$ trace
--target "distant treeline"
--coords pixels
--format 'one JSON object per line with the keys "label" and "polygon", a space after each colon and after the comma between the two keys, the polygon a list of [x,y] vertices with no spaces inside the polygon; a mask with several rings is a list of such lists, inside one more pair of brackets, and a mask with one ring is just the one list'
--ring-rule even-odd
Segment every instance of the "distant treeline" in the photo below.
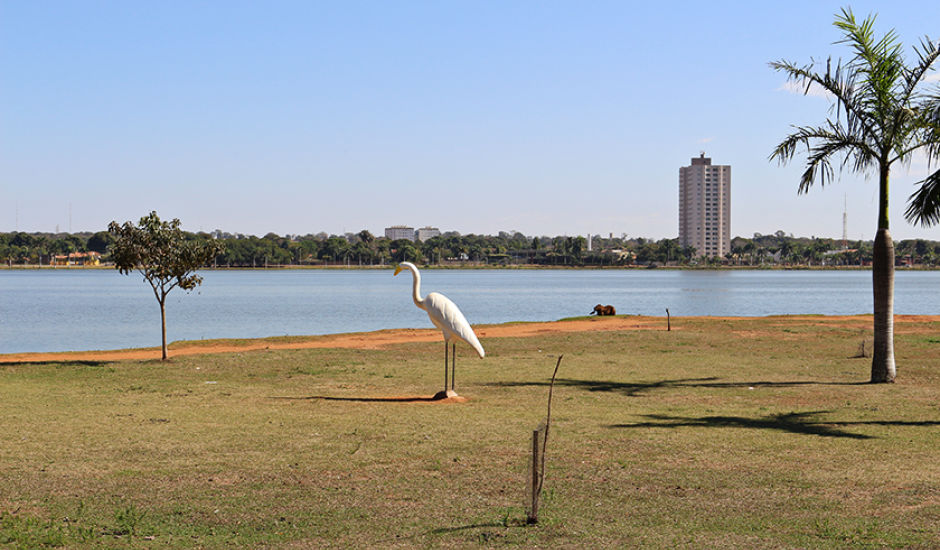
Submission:
{"label": "distant treeline", "polygon": [[[190,239],[217,239],[225,243],[225,251],[215,259],[214,265],[220,267],[249,267],[347,265],[385,265],[406,260],[420,264],[463,265],[614,266],[649,265],[699,266],[704,265],[765,266],[854,266],[871,264],[872,241],[849,241],[845,246],[837,239],[792,237],[781,231],[768,235],[755,234],[752,238],[737,237],[732,240],[730,252],[723,258],[701,259],[692,248],[679,246],[678,239],[657,240],[593,236],[589,247],[587,238],[580,236],[533,237],[517,233],[501,232],[497,235],[465,235],[449,232],[422,242],[375,237],[368,230],[342,235],[317,234],[280,236],[273,233],[260,237],[216,231],[211,233],[186,233]],[[0,233],[0,258],[8,265],[51,265],[55,256],[61,258],[71,253],[96,252],[107,262],[112,236],[106,231],[76,233]],[[898,265],[936,266],[940,260],[940,242],[913,239],[895,242]]]}

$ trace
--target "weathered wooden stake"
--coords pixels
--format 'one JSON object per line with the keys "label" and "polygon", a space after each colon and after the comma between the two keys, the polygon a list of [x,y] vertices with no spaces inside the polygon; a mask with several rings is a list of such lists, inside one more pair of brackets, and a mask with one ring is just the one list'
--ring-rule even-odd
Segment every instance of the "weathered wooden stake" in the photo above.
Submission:
{"label": "weathered wooden stake", "polygon": [[548,399],[547,414],[545,423],[543,428],[544,432],[541,450],[539,448],[539,434],[540,430],[533,431],[533,442],[531,489],[531,500],[529,513],[527,519],[527,524],[536,524],[538,521],[538,502],[543,487],[545,466],[545,455],[550,426],[551,416],[551,408],[554,383],[563,355],[557,360],[551,381]]}
{"label": "weathered wooden stake", "polygon": [[539,440],[540,430],[534,430],[532,434],[532,454],[531,469],[529,510],[527,520],[527,524],[535,524],[538,520],[538,508],[540,476],[539,474],[540,454]]}
{"label": "weathered wooden stake", "polygon": [[667,331],[671,331],[671,321],[670,312],[668,308],[665,309],[667,316]]}
{"label": "weathered wooden stake", "polygon": [[863,338],[861,342],[857,354],[853,357],[858,358],[863,358],[870,357],[866,350],[866,340]]}

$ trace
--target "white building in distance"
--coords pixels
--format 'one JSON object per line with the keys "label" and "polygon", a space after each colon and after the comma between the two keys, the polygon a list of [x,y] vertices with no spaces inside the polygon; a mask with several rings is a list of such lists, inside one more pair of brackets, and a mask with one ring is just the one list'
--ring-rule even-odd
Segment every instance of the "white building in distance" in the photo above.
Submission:
{"label": "white building in distance", "polygon": [[416,232],[416,237],[417,241],[422,242],[437,236],[441,236],[441,231],[437,228],[426,226],[427,227],[419,228]]}
{"label": "white building in distance", "polygon": [[407,239],[408,240],[414,242],[416,234],[414,228],[402,225],[385,228],[385,237],[391,240]]}
{"label": "white building in distance", "polygon": [[695,247],[697,256],[714,257],[723,257],[730,251],[731,235],[731,169],[730,165],[713,165],[703,151],[699,158],[692,158],[689,166],[681,167],[679,175],[679,245]]}

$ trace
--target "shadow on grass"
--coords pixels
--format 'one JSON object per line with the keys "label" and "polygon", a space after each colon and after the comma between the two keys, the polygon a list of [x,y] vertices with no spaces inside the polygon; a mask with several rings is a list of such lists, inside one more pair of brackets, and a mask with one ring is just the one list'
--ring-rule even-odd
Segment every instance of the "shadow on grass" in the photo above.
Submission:
{"label": "shadow on grass", "polygon": [[502,528],[507,526],[503,524],[494,522],[492,523],[484,523],[445,528],[439,528],[412,534],[413,535],[401,536],[396,535],[395,537],[377,541],[381,545],[387,544],[393,542],[401,544],[407,541],[416,539],[428,535],[447,535],[475,529],[494,528]]}
{"label": "shadow on grass", "polygon": [[446,534],[481,528],[498,528],[505,527],[505,524],[495,523],[485,523],[455,527],[445,528],[439,528],[429,531],[430,534]]}
{"label": "shadow on grass", "polygon": [[[563,386],[581,388],[591,392],[616,392],[629,396],[633,396],[657,389],[680,388],[727,388],[792,387],[815,385],[831,385],[838,386],[867,385],[867,382],[829,382],[807,381],[780,382],[764,381],[742,382],[718,382],[719,377],[706,377],[656,381],[652,382],[620,382],[591,380],[559,379],[555,381],[555,386]],[[506,387],[533,386],[549,386],[550,382],[502,382],[494,385]]]}
{"label": "shadow on grass", "polygon": [[835,425],[862,424],[889,425],[936,425],[940,422],[897,422],[883,421],[861,422],[825,422],[814,420],[813,417],[831,411],[812,411],[808,412],[777,414],[756,418],[751,418],[736,416],[722,416],[688,417],[661,415],[643,415],[653,421],[628,424],[618,424],[607,426],[611,428],[659,428],[702,427],[715,428],[730,427],[784,431],[798,434],[857,439],[872,439],[873,436],[852,433],[836,428]]}
{"label": "shadow on grass", "polygon": [[61,361],[50,360],[46,361],[20,361],[0,362],[0,368],[7,366],[81,366],[98,367],[112,364],[114,361],[80,360],[63,360]]}
{"label": "shadow on grass", "polygon": [[416,402],[432,402],[442,400],[429,396],[408,396],[386,397],[347,397],[325,396],[305,396],[303,397],[272,397],[272,399],[289,400],[315,400],[334,401],[357,402],[372,402],[376,403],[391,402],[411,403]]}

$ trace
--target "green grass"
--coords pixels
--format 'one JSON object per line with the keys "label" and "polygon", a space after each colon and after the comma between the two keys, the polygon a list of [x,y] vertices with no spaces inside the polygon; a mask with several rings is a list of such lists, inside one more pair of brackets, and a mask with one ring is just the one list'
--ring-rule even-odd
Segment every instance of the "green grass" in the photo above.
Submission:
{"label": "green grass", "polygon": [[[870,359],[852,359],[865,332],[818,316],[737,320],[673,319],[673,331],[569,333],[522,339],[484,339],[486,360],[471,359],[465,346],[458,361],[457,389],[471,401],[461,404],[387,401],[382,397],[432,395],[442,383],[440,344],[408,344],[381,351],[347,350],[264,351],[174,358],[167,362],[0,364],[0,547],[205,548],[420,547],[877,548],[935,548],[940,538],[940,370],[939,323],[897,324],[898,383],[891,385],[866,385]],[[564,354],[556,385],[540,524],[524,527],[526,459],[532,430],[544,419],[549,377],[559,354]]]}

